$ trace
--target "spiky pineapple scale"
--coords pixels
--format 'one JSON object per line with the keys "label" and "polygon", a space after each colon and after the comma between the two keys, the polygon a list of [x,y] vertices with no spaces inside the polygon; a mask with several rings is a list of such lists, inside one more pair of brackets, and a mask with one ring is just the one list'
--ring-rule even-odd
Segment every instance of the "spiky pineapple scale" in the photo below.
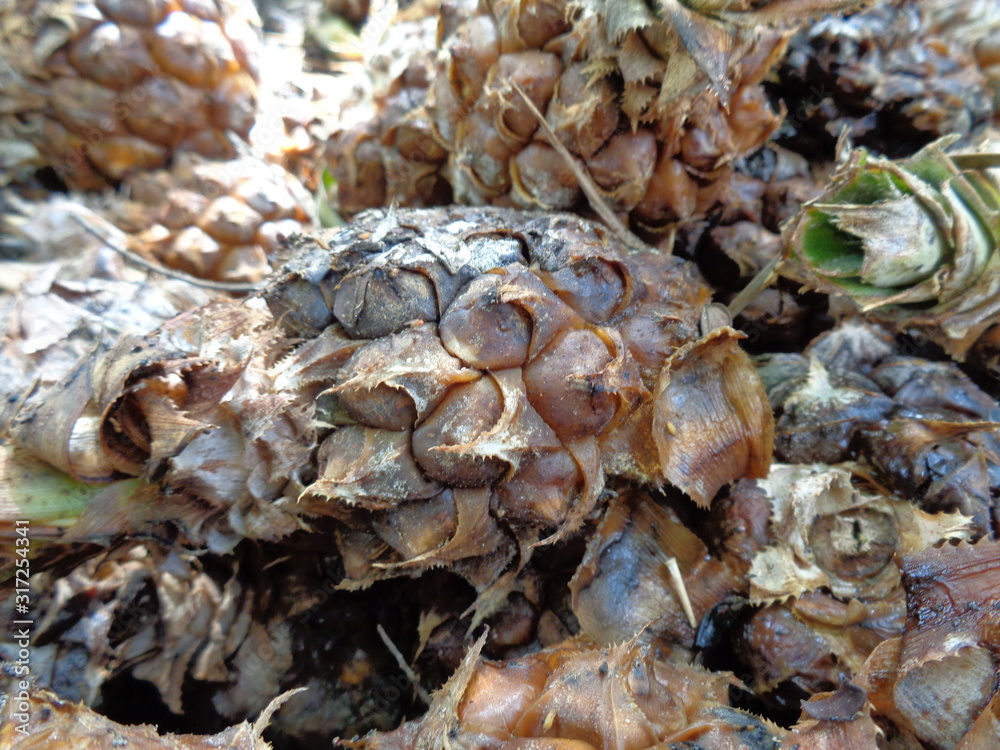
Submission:
{"label": "spiky pineapple scale", "polygon": [[0,119],[0,138],[5,141],[28,140],[37,152],[27,167],[52,166],[71,188],[96,189],[136,172],[165,165],[175,151],[188,150],[216,159],[235,156],[229,137],[247,137],[255,115],[260,47],[259,20],[252,3],[233,0],[197,2],[173,0],[107,1],[81,3],[20,0],[0,10],[0,35],[3,39],[5,68],[2,78],[9,100]]}
{"label": "spiky pineapple scale", "polygon": [[[428,174],[437,170],[459,202],[564,209],[581,205],[583,192],[563,156],[553,148],[518,89],[528,97],[616,211],[627,213],[639,224],[657,229],[707,211],[714,203],[732,161],[764,142],[779,122],[758,84],[784,46],[785,34],[767,29],[746,32],[690,10],[664,16],[637,0],[623,3],[492,0],[488,2],[444,2],[440,9],[438,60],[418,62],[421,69],[432,71],[430,87],[402,98],[398,84],[390,90],[379,121],[341,134],[342,153],[335,157],[341,203],[348,210],[392,199],[411,205],[427,205],[444,198],[440,190],[429,191]],[[398,158],[398,133],[413,132],[415,123],[426,123],[422,137],[409,142],[409,153]],[[359,176],[384,173],[385,189],[372,191],[372,182]],[[387,157],[375,149],[361,153],[361,145],[381,142]]]}

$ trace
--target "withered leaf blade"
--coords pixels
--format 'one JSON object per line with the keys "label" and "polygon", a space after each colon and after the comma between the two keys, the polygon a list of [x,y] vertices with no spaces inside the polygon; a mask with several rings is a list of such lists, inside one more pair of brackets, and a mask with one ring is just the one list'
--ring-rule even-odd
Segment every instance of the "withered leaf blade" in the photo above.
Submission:
{"label": "withered leaf blade", "polygon": [[111,461],[100,451],[95,439],[99,428],[99,420],[93,408],[88,412],[93,391],[90,362],[82,361],[65,378],[55,393],[45,392],[44,397],[29,398],[13,417],[5,430],[12,439],[56,467],[80,479],[94,481],[106,480],[113,476],[115,468]]}
{"label": "withered leaf blade", "polygon": [[735,479],[767,476],[774,447],[774,420],[767,397],[751,361],[738,345],[741,334],[728,327],[717,329],[701,339],[683,346],[669,358],[661,373],[655,396],[653,419],[653,436],[659,453],[663,476],[702,506],[708,506],[721,487]]}
{"label": "withered leaf blade", "polygon": [[[136,750],[208,750],[215,747],[225,747],[234,750],[271,750],[272,746],[260,736],[268,718],[262,717],[263,725],[258,727],[245,721],[214,735],[159,735],[153,725],[121,725],[81,705],[61,700],[49,691],[32,691],[26,701],[8,700],[4,709],[4,720],[0,725],[0,743],[7,747],[29,750],[102,750],[108,746],[109,737]],[[17,717],[22,703],[31,721],[24,722]],[[17,731],[20,726],[27,726],[27,735]],[[275,707],[264,712],[268,717]],[[280,706],[281,697],[274,701]]]}
{"label": "withered leaf blade", "polygon": [[728,105],[731,83],[728,79],[729,59],[734,43],[732,29],[727,29],[725,24],[690,10],[677,0],[661,0],[659,10],[661,17],[675,29],[687,52],[696,63],[701,72],[707,77],[713,90],[723,105]]}
{"label": "withered leaf blade", "polygon": [[0,445],[0,527],[4,528],[18,520],[31,522],[33,529],[41,530],[43,526],[51,527],[52,531],[72,523],[85,510],[89,498],[102,488],[98,485],[87,484],[58,471],[31,452],[23,448],[9,445]]}

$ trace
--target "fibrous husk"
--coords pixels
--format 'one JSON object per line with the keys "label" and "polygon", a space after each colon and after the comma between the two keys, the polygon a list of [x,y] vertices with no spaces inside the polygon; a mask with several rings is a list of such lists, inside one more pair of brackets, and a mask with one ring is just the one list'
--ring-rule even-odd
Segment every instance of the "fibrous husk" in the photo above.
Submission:
{"label": "fibrous husk", "polygon": [[[5,3],[0,10],[0,37],[3,41],[4,66],[0,76],[6,96],[0,112],[0,150],[9,166],[32,169],[48,165],[73,189],[100,189],[135,173],[164,166],[177,151],[192,151],[212,158],[231,159],[237,154],[229,138],[246,138],[255,118],[260,57],[260,22],[253,4],[231,0],[195,6],[146,1],[123,5],[100,2],[41,2],[29,0]],[[31,151],[17,147],[31,143]],[[18,159],[9,159],[12,150]]]}
{"label": "fibrous husk", "polygon": [[782,714],[798,707],[795,700],[833,690],[859,672],[874,649],[886,639],[897,636],[902,630],[905,614],[905,605],[902,590],[898,589],[880,601],[864,602],[854,599],[845,602],[825,592],[810,592],[781,604],[767,605],[744,618],[730,635],[731,648],[749,668],[753,678],[751,686],[772,710]]}
{"label": "fibrous husk", "polygon": [[[960,2],[890,0],[869,4],[857,13],[827,16],[795,35],[789,44],[788,53],[776,69],[777,85],[789,112],[779,137],[783,145],[825,160],[832,158],[837,138],[846,131],[855,143],[890,157],[907,156],[937,138],[953,134],[971,135],[992,119],[995,108],[989,73],[978,59],[975,43],[987,36],[999,17],[991,3],[975,0]],[[956,22],[950,31],[941,15],[952,15]]]}
{"label": "fibrous husk", "polygon": [[46,202],[26,207],[26,214],[4,216],[6,239],[22,239],[32,247],[29,257],[0,261],[0,330],[4,334],[0,354],[0,389],[4,402],[27,389],[35,379],[41,385],[52,384],[65,376],[83,356],[107,351],[123,335],[132,332],[146,333],[178,313],[206,304],[212,297],[207,291],[174,279],[152,276],[131,266],[100,240],[101,235],[113,243],[127,244],[127,237],[86,205],[64,196],[54,196]]}
{"label": "fibrous husk", "polygon": [[658,382],[652,423],[663,475],[669,482],[683,490],[702,506],[707,506],[722,486],[734,476],[762,476],[768,472],[774,441],[774,423],[759,385],[750,377],[746,355],[736,344],[739,334],[732,329],[723,328],[679,349],[668,360]]}
{"label": "fibrous husk", "polygon": [[1000,414],[1000,403],[970,380],[956,365],[902,354],[914,348],[907,339],[893,340],[882,327],[850,318],[809,345],[804,356],[796,354],[772,355],[758,359],[759,370],[776,414],[776,456],[780,461],[809,463],[818,460],[832,463],[851,460],[893,493],[916,501],[925,511],[959,512],[972,518],[975,535],[997,534],[994,511],[1000,451],[995,425]]}
{"label": "fibrous husk", "polygon": [[[399,700],[385,700],[385,691],[401,689],[394,662],[376,633],[377,621],[396,634],[404,627],[398,603],[409,604],[398,589],[349,594],[335,591],[337,560],[302,544],[287,548],[264,548],[245,543],[229,555],[218,555],[177,543],[132,539],[117,542],[104,549],[65,546],[59,560],[32,539],[31,678],[33,688],[57,691],[60,697],[90,706],[120,720],[129,713],[121,705],[122,685],[143,684],[151,691],[148,701],[176,723],[210,720],[218,724],[238,722],[260,714],[277,694],[302,686],[309,689],[288,699],[283,711],[272,723],[272,730],[283,738],[309,743],[328,742],[333,736],[395,726],[403,712]],[[13,633],[0,642],[0,657],[13,664],[19,648]],[[13,611],[15,594],[11,591],[1,606]]]}
{"label": "fibrous husk", "polygon": [[993,96],[995,117],[1000,111],[1000,37],[1000,13],[996,5],[986,0],[973,0],[961,3],[952,3],[945,0],[919,0],[922,18],[935,35],[971,52],[972,56],[981,70]]}
{"label": "fibrous husk", "polygon": [[[122,241],[116,229],[81,204],[65,198],[54,198],[40,206],[16,228],[18,233],[33,242],[38,253],[29,261],[0,260],[5,294],[0,300],[0,329],[3,333],[0,361],[0,419],[4,429],[32,392],[50,394],[50,417],[41,430],[50,437],[68,429],[71,437],[57,453],[63,466],[76,466],[71,476],[58,471],[29,452],[7,445],[0,448],[0,523],[5,541],[13,541],[13,521],[31,522],[33,539],[39,542],[60,538],[73,523],[97,536],[119,532],[117,513],[130,505],[141,506],[152,495],[137,479],[107,487],[81,481],[81,477],[102,473],[103,462],[98,457],[96,466],[75,447],[94,438],[95,421],[80,418],[83,380],[72,375],[87,358],[106,355],[122,335],[146,333],[178,313],[206,303],[212,297],[203,290],[177,280],[153,277],[124,264],[121,257],[88,232],[88,227]],[[79,521],[88,506],[104,508],[98,515]],[[55,387],[62,381],[67,389]]]}
{"label": "fibrous husk", "polygon": [[53,693],[43,690],[25,691],[23,699],[15,692],[6,703],[4,721],[0,723],[0,740],[5,746],[34,750],[103,750],[111,744],[142,750],[207,750],[218,747],[225,747],[231,750],[271,750],[272,746],[261,737],[273,713],[278,710],[288,695],[277,697],[253,724],[246,721],[228,728],[214,735],[159,735],[155,726],[118,724],[84,706],[61,699]]}
{"label": "fibrous husk", "polygon": [[733,649],[751,669],[754,689],[781,710],[791,694],[812,695],[832,690],[861,671],[867,659],[884,640],[900,635],[906,608],[900,574],[895,558],[917,552],[949,539],[965,539],[971,536],[970,519],[959,514],[928,514],[910,503],[855,484],[849,471],[822,465],[776,465],[766,480],[742,482],[733,489],[731,501],[720,507],[717,519],[723,522],[721,545],[729,552],[724,558],[747,573],[750,603],[764,606],[742,617],[730,636]]}
{"label": "fibrous husk", "polygon": [[[584,208],[579,169],[595,183],[601,199],[638,225],[658,232],[707,213],[719,202],[735,160],[766,142],[781,120],[766,100],[760,81],[780,57],[791,28],[819,13],[856,5],[851,2],[781,2],[749,7],[742,2],[692,6],[676,2],[651,5],[640,0],[581,0],[574,2],[492,0],[486,4],[450,2],[441,5],[437,57],[420,53],[380,96],[375,119],[340,132],[334,166],[340,205],[347,212],[392,201],[421,206],[451,201],[474,204],[515,205],[553,210]],[[548,138],[555,137],[570,153],[571,167]],[[531,107],[541,112],[555,136],[547,136]]]}
{"label": "fibrous husk", "polygon": [[203,279],[258,282],[272,270],[283,239],[317,224],[313,201],[300,182],[284,169],[248,152],[227,161],[211,160],[191,152],[176,153],[168,168],[147,171],[126,178],[115,197],[101,201],[97,210],[127,234],[126,248],[167,266]]}
{"label": "fibrous husk", "polygon": [[780,747],[784,749],[808,748],[818,750],[839,750],[846,747],[855,748],[875,748],[882,732],[871,717],[872,707],[862,689],[850,682],[844,682],[835,691],[814,695],[802,704],[802,717]]}
{"label": "fibrous husk", "polygon": [[[219,578],[207,572],[194,552],[135,541],[126,543],[81,563],[64,576],[48,571],[34,575],[33,584],[41,594],[33,604],[34,622],[32,639],[36,645],[31,673],[36,687],[58,688],[61,697],[92,705],[99,703],[103,684],[128,667],[137,678],[151,681],[171,712],[183,713],[182,692],[186,679],[224,681],[229,678],[228,662],[247,635],[254,596],[237,578],[235,568]],[[60,633],[58,640],[52,641],[52,631]]]}
{"label": "fibrous husk", "polygon": [[769,602],[825,588],[841,599],[885,599],[899,584],[899,574],[893,562],[894,555],[919,551],[943,540],[969,538],[969,519],[959,514],[930,514],[905,501],[854,488],[850,472],[820,465],[806,466],[776,465],[766,479],[756,480],[771,502],[771,524],[776,542],[755,555],[749,572],[751,601],[755,603]]}
{"label": "fibrous husk", "polygon": [[975,722],[956,747],[956,750],[975,750],[979,748],[986,748],[996,745],[1000,740],[1000,696],[995,694],[993,698],[980,715]]}
{"label": "fibrous husk", "polygon": [[[162,520],[177,523],[195,538],[209,539],[217,549],[225,549],[247,534],[276,539],[300,528],[292,512],[279,511],[275,504],[294,470],[300,470],[311,449],[307,439],[294,439],[308,434],[308,417],[292,408],[292,393],[280,393],[270,385],[276,374],[267,372],[282,337],[267,330],[268,313],[250,306],[217,302],[200,312],[179,317],[151,337],[126,337],[104,356],[82,361],[54,391],[39,389],[28,395],[7,428],[14,441],[78,480],[93,482],[118,482],[122,476],[141,476],[147,483],[158,484],[166,472],[172,487],[169,502],[133,503],[113,508],[93,509],[91,515],[107,522],[98,537],[133,530]],[[69,533],[87,535],[96,529],[77,529]]]}

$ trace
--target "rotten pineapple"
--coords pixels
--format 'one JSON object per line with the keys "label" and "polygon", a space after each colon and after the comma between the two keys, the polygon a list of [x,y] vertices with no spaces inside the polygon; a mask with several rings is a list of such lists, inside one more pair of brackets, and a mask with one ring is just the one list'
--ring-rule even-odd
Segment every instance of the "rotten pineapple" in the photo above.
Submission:
{"label": "rotten pineapple", "polygon": [[[346,230],[299,238],[293,259],[260,297],[247,303],[218,302],[177,319],[147,336],[124,341],[109,355],[79,365],[54,399],[38,392],[28,397],[12,420],[11,438],[77,478],[105,482],[132,475],[160,489],[162,502],[130,505],[127,530],[169,519],[195,538],[224,549],[243,537],[279,538],[307,525],[309,516],[332,515],[340,521],[337,539],[348,578],[357,584],[446,564],[482,588],[525,561],[534,546],[578,528],[600,500],[606,474],[652,484],[671,483],[705,506],[729,480],[766,474],[773,443],[773,424],[766,397],[735,331],[727,327],[701,331],[707,292],[690,263],[651,252],[629,252],[602,228],[572,216],[528,214],[492,208],[367,213]],[[102,511],[90,508],[81,529]]]}

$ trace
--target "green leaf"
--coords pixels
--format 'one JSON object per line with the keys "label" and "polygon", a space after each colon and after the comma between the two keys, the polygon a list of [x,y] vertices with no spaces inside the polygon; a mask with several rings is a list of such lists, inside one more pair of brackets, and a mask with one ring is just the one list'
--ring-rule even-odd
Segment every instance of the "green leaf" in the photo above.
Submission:
{"label": "green leaf", "polygon": [[55,468],[23,449],[9,445],[0,447],[0,522],[12,522],[23,520],[33,523],[61,527],[69,526],[82,514],[91,498],[104,489],[104,485],[98,485],[81,482]]}
{"label": "green leaf", "polygon": [[809,213],[800,251],[805,261],[819,273],[832,276],[860,276],[863,261],[863,250],[860,240],[836,228],[830,215],[822,211],[814,209]]}
{"label": "green leaf", "polygon": [[332,207],[330,197],[337,188],[337,182],[329,170],[325,169],[322,174],[319,186],[316,191],[314,197],[318,221],[323,228],[331,228],[344,226],[345,221]]}

